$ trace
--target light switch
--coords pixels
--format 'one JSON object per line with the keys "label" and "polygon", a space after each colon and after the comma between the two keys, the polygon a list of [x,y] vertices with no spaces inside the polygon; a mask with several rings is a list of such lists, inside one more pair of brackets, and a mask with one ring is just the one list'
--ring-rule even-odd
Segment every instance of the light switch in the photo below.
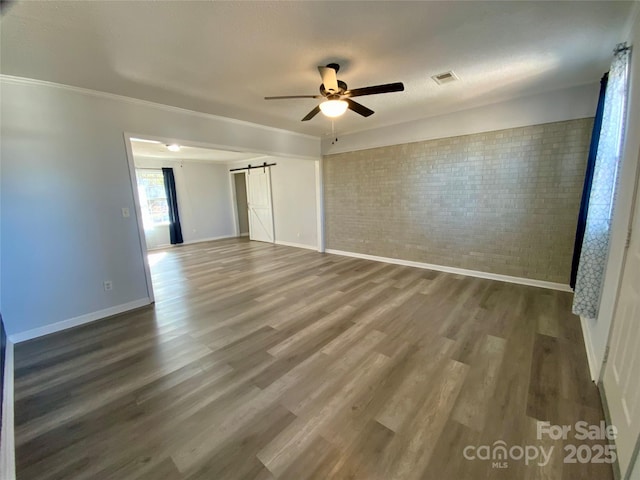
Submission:
{"label": "light switch", "polygon": [[129,218],[130,216],[130,212],[128,207],[123,207],[122,210],[122,216],[125,218]]}

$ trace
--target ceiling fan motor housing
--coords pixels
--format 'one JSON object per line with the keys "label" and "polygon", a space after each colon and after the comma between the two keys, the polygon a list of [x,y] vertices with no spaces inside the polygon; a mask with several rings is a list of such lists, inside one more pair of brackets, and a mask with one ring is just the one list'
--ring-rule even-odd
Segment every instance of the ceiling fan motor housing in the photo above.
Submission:
{"label": "ceiling fan motor housing", "polygon": [[346,83],[340,80],[337,81],[338,85],[338,91],[335,92],[327,90],[323,84],[320,85],[319,90],[322,96],[327,97],[330,95],[342,95],[348,89]]}

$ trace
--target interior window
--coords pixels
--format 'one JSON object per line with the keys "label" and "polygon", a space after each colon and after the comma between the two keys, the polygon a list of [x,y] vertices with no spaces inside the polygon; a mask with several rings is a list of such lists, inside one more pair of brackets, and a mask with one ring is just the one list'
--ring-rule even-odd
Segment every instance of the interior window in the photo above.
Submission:
{"label": "interior window", "polygon": [[160,225],[167,225],[169,222],[168,207],[164,183],[164,178],[161,169],[136,169],[136,175],[142,214],[144,229],[150,229]]}

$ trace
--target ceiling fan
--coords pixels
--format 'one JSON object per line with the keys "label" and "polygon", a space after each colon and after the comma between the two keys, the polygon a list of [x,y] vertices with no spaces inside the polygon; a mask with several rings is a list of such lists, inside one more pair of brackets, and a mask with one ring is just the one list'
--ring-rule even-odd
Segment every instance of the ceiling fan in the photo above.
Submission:
{"label": "ceiling fan", "polygon": [[309,121],[321,111],[325,115],[331,117],[337,117],[341,115],[348,109],[349,109],[365,117],[372,115],[374,111],[350,99],[354,97],[386,93],[404,91],[404,86],[402,82],[378,85],[349,90],[346,83],[337,79],[337,73],[340,67],[337,63],[331,63],[324,67],[319,65],[318,69],[322,78],[322,83],[320,86],[320,95],[305,95],[277,96],[263,97],[267,100],[271,100],[301,98],[323,98],[324,100],[304,117],[302,121]]}

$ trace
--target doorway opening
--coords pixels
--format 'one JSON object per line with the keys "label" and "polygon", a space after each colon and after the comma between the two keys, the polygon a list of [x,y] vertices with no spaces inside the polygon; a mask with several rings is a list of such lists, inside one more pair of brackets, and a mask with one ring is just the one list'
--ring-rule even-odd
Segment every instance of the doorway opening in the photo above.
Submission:
{"label": "doorway opening", "polygon": [[[247,164],[265,156],[257,153],[222,150],[211,147],[192,144],[174,139],[131,135],[125,133],[125,139],[141,250],[145,261],[145,272],[149,297],[154,302],[154,274],[171,268],[172,258],[179,252],[171,249],[185,245],[241,236],[249,233],[247,186],[244,175],[230,175],[230,167],[238,166],[239,162]],[[240,192],[239,199],[236,191]]]}
{"label": "doorway opening", "polygon": [[233,174],[237,217],[238,227],[238,232],[239,236],[244,237],[249,236],[249,218],[247,194],[246,172],[240,172]]}

